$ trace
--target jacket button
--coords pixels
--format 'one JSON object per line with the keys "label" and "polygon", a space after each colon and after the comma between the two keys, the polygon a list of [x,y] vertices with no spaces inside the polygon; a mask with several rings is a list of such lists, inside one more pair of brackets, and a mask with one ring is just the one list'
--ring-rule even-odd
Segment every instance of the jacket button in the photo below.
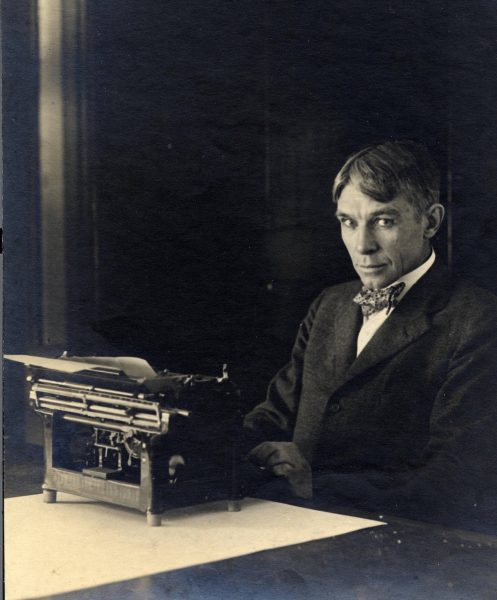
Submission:
{"label": "jacket button", "polygon": [[339,402],[333,402],[329,404],[329,409],[331,413],[338,413],[341,409]]}

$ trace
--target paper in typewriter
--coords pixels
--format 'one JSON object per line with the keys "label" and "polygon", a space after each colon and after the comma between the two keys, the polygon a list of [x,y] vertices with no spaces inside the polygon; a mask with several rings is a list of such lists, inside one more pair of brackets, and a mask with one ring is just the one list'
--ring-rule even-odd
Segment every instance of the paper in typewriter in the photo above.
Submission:
{"label": "paper in typewriter", "polygon": [[60,493],[56,504],[44,504],[40,495],[5,499],[5,572],[7,600],[36,598],[83,589],[270,549],[343,534],[384,523],[307,509],[263,500],[246,499],[239,513],[228,513],[224,502],[165,512],[162,527],[147,527],[144,515],[138,512]]}
{"label": "paper in typewriter", "polygon": [[118,372],[121,371],[130,378],[136,379],[155,378],[157,374],[146,360],[135,357],[72,357],[50,358],[28,355],[5,355],[4,358],[15,362],[19,362],[29,366],[39,367],[69,373],[75,373],[85,370],[94,370],[100,367],[110,367]]}

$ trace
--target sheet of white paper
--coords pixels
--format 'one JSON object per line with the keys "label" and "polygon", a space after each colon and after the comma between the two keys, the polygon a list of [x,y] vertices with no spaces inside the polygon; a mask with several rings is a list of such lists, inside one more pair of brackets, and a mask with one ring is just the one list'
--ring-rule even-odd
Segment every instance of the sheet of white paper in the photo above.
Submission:
{"label": "sheet of white paper", "polygon": [[4,355],[4,358],[13,361],[22,363],[28,366],[33,366],[60,371],[68,373],[72,373],[97,367],[98,365],[92,363],[71,361],[72,360],[65,360],[27,355]]}
{"label": "sheet of white paper", "polygon": [[141,358],[133,357],[78,357],[78,360],[85,360],[96,365],[101,365],[116,368],[124,372],[129,377],[137,379],[146,378],[152,378],[157,376],[157,374],[147,361]]}
{"label": "sheet of white paper", "polygon": [[385,523],[318,511],[272,502],[246,498],[242,504],[242,512],[226,512],[226,503],[220,502],[166,512],[161,527],[147,527],[145,516],[138,512],[65,494],[59,494],[56,504],[44,504],[40,495],[28,496],[6,499],[4,507],[5,523],[5,570],[6,600],[28,599],[77,590],[243,555],[265,550],[343,534]]}
{"label": "sheet of white paper", "polygon": [[59,371],[69,373],[75,373],[83,370],[94,369],[103,366],[109,367],[124,372],[128,377],[136,379],[149,378],[156,377],[157,374],[147,361],[143,359],[134,357],[71,357],[62,359],[41,357],[28,355],[5,355],[4,358],[30,366],[35,366]]}

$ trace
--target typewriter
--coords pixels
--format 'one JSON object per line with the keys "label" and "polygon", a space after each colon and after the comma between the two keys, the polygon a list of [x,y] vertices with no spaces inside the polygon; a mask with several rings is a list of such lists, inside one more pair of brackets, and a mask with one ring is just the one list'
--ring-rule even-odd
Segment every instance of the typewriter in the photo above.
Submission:
{"label": "typewriter", "polygon": [[29,401],[43,421],[45,473],[42,489],[44,502],[55,502],[57,490],[136,509],[146,513],[148,525],[161,525],[161,514],[168,508],[226,498],[228,510],[240,510],[237,447],[241,422],[240,392],[228,377],[225,365],[221,377],[176,373],[165,371],[157,373],[144,360],[126,357],[69,357],[65,355],[57,359],[20,355],[5,356],[28,366]]}

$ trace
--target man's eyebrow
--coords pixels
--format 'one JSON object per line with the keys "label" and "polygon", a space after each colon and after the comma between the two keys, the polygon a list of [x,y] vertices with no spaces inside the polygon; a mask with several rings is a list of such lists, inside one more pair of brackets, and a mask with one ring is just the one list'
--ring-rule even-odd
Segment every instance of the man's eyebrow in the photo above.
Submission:
{"label": "man's eyebrow", "polygon": [[393,208],[389,207],[385,207],[387,208],[377,210],[370,214],[371,217],[377,217],[375,216],[385,215],[396,216],[400,214],[398,209]]}
{"label": "man's eyebrow", "polygon": [[[397,216],[400,214],[399,210],[389,207],[385,207],[387,208],[377,210],[369,214],[367,218],[372,218],[383,215],[393,216]],[[340,211],[336,211],[335,216],[337,217],[354,218],[346,213]]]}

